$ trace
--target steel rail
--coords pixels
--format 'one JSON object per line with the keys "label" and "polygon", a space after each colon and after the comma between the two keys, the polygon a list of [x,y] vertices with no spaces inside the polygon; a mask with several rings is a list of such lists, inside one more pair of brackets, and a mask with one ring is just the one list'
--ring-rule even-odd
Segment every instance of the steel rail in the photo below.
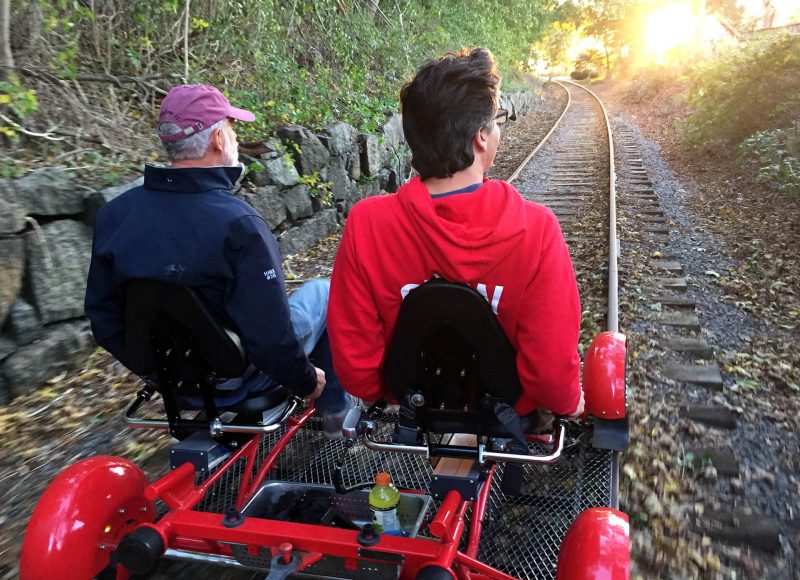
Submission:
{"label": "steel rail", "polygon": [[609,251],[608,264],[609,268],[608,279],[608,299],[607,330],[614,331],[619,331],[618,306],[618,267],[619,243],[616,234],[616,175],[614,155],[613,135],[607,111],[601,99],[590,89],[574,82],[565,80],[565,81],[586,91],[598,102],[602,111],[607,133],[609,153]]}
{"label": "steel rail", "polygon": [[[569,84],[583,89],[597,101],[602,111],[608,140],[609,156],[609,255],[608,260],[609,272],[608,279],[607,330],[619,331],[618,310],[618,267],[619,245],[616,234],[616,176],[612,130],[610,124],[607,111],[602,101],[593,91],[577,83],[563,79]],[[567,95],[567,102],[561,114],[548,132],[506,181],[510,183],[516,178],[535,155],[548,140],[563,119],[572,102],[570,90],[561,82],[552,79],[553,83],[563,88]]]}
{"label": "steel rail", "polygon": [[[619,331],[618,272],[618,261],[620,250],[616,232],[616,173],[614,153],[613,135],[607,111],[602,101],[594,92],[580,84],[564,79],[570,85],[581,88],[591,95],[598,103],[602,112],[606,130],[608,146],[609,172],[609,191],[608,272],[607,319],[607,330],[614,331]],[[507,180],[509,183],[516,179],[525,167],[549,139],[561,122],[572,103],[572,98],[569,88],[561,82],[552,79],[552,82],[564,89],[567,95],[567,102],[559,117],[548,132]],[[619,508],[619,453],[614,453],[612,462],[611,503],[612,507]]]}
{"label": "steel rail", "polygon": [[[609,166],[609,198],[608,269],[607,329],[611,331],[619,331],[618,299],[618,260],[620,249],[616,233],[616,174],[613,135],[607,111],[601,99],[592,91],[586,87],[565,79],[570,84],[581,88],[590,94],[600,106],[605,124],[608,142]],[[612,462],[611,506],[618,510],[619,504],[619,452],[614,452]]]}
{"label": "steel rail", "polygon": [[566,91],[567,97],[567,102],[561,114],[549,131],[523,161],[506,181],[508,183],[512,183],[518,176],[524,168],[550,137],[558,126],[568,110],[571,103],[571,96],[568,90],[562,85],[556,81],[550,81],[553,82],[557,85],[562,87]]}

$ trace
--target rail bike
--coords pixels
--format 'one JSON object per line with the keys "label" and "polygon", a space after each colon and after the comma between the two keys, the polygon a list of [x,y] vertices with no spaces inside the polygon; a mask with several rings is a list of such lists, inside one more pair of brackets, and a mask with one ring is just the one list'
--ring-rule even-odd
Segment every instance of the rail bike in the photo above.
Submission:
{"label": "rail bike", "polygon": [[[626,579],[630,576],[628,516],[617,510],[618,455],[627,446],[628,428],[625,412],[625,336],[616,332],[599,333],[584,356],[583,382],[587,413],[578,422],[556,417],[550,422],[519,416],[512,409],[521,392],[513,350],[484,298],[467,286],[434,280],[410,292],[403,303],[383,373],[396,403],[351,409],[344,423],[342,439],[327,439],[313,407],[282,390],[255,393],[233,406],[218,408],[214,395],[218,377],[239,377],[248,365],[237,337],[218,323],[191,289],[152,281],[135,281],[128,286],[126,308],[126,365],[140,376],[150,376],[124,414],[129,427],[167,430],[173,436],[168,473],[152,483],[132,461],[106,455],[84,459],[64,469],[47,487],[33,512],[24,537],[20,565],[21,580],[144,577],[164,558],[261,572],[271,580],[289,577],[443,579]],[[367,498],[376,472],[389,472],[401,493],[397,511],[401,529],[391,534],[374,528]]]}

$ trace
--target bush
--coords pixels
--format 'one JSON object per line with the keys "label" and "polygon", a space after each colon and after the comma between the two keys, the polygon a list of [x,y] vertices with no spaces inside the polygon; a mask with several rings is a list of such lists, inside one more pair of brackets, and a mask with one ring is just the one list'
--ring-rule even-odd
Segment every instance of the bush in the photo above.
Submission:
{"label": "bush", "polygon": [[588,72],[590,71],[583,69],[585,70],[574,70],[570,73],[570,77],[573,79],[578,80],[584,80],[588,78],[590,73]]}
{"label": "bush", "polygon": [[688,142],[696,144],[719,138],[734,146],[757,132],[788,127],[800,108],[800,35],[786,33],[744,43],[731,48],[715,60],[704,62],[693,73],[689,102],[697,111],[686,121],[685,136]]}
{"label": "bush", "polygon": [[792,128],[758,132],[744,141],[740,146],[740,160],[747,165],[754,167],[757,171],[758,180],[766,183],[778,190],[800,196],[800,121],[794,121]]}
{"label": "bush", "polygon": [[[160,91],[180,82],[188,69],[187,81],[215,83],[244,107],[253,108],[258,122],[242,127],[242,141],[264,135],[270,127],[287,121],[317,128],[334,119],[346,121],[363,130],[373,130],[384,122],[387,110],[396,110],[399,88],[424,60],[449,51],[488,43],[497,58],[502,75],[509,74],[528,60],[529,48],[520,38],[537,38],[548,23],[547,3],[543,0],[490,0],[469,6],[458,0],[432,0],[424,2],[374,3],[352,0],[317,0],[298,2],[275,0],[231,0],[227,2],[190,2],[183,0],[138,0],[134,2],[85,2],[77,0],[11,0],[11,45],[27,48],[15,56],[18,64],[56,79],[76,80],[99,73],[143,80],[129,85],[134,107],[152,108],[154,84]],[[108,85],[96,85],[106,99]],[[145,98],[134,93],[149,92]]]}

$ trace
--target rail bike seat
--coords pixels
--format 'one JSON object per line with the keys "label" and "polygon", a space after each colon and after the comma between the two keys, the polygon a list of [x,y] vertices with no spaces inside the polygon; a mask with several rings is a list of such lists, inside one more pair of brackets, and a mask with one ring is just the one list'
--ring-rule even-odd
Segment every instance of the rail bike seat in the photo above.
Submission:
{"label": "rail bike seat", "polygon": [[[486,299],[469,286],[434,278],[410,292],[403,302],[386,359],[384,372],[388,388],[400,404],[402,417],[412,418],[403,428],[414,427],[428,433],[471,433],[479,436],[504,437],[519,428],[526,430],[526,418],[515,417],[513,409],[522,392],[516,368],[516,353],[503,331]],[[509,426],[509,420],[519,423]]]}
{"label": "rail bike seat", "polygon": [[[126,414],[126,422],[133,427],[168,428],[174,436],[181,438],[195,431],[211,430],[213,436],[227,431],[240,432],[265,431],[264,422],[271,424],[284,419],[291,401],[290,392],[283,387],[248,393],[234,403],[227,403],[237,391],[219,389],[220,380],[242,377],[249,367],[239,338],[234,332],[220,324],[199,295],[189,287],[152,280],[133,280],[128,284],[126,292],[125,363],[132,371],[145,379],[146,387]],[[144,421],[133,418],[136,409],[155,392],[162,394],[168,421]],[[205,418],[184,419],[181,412],[203,410]],[[236,415],[235,422],[223,422],[222,414]]]}
{"label": "rail bike seat", "polygon": [[378,442],[373,438],[374,422],[355,417],[359,410],[354,410],[345,422],[344,431],[347,437],[363,433],[368,448],[378,451],[396,451],[421,454],[437,460],[435,476],[430,491],[437,497],[444,497],[450,490],[457,490],[464,498],[474,498],[483,478],[482,473],[487,461],[507,463],[504,480],[510,493],[519,486],[522,463],[550,463],[560,455],[564,444],[565,426],[563,421],[555,421],[547,442],[552,444],[552,451],[531,454],[528,444],[528,434],[539,414],[520,418],[513,407],[523,392],[516,368],[516,353],[485,298],[467,285],[435,278],[409,292],[401,306],[393,336],[387,352],[384,368],[386,384],[399,404],[399,414],[391,442]]}

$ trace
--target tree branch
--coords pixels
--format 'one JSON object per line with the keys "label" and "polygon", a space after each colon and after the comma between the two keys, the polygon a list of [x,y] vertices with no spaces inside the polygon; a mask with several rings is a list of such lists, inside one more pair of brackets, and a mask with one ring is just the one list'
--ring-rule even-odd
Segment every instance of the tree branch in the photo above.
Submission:
{"label": "tree branch", "polygon": [[0,113],[0,118],[22,134],[33,137],[46,139],[52,141],[64,141],[65,137],[56,137],[49,131],[43,133],[31,132],[2,113]]}

